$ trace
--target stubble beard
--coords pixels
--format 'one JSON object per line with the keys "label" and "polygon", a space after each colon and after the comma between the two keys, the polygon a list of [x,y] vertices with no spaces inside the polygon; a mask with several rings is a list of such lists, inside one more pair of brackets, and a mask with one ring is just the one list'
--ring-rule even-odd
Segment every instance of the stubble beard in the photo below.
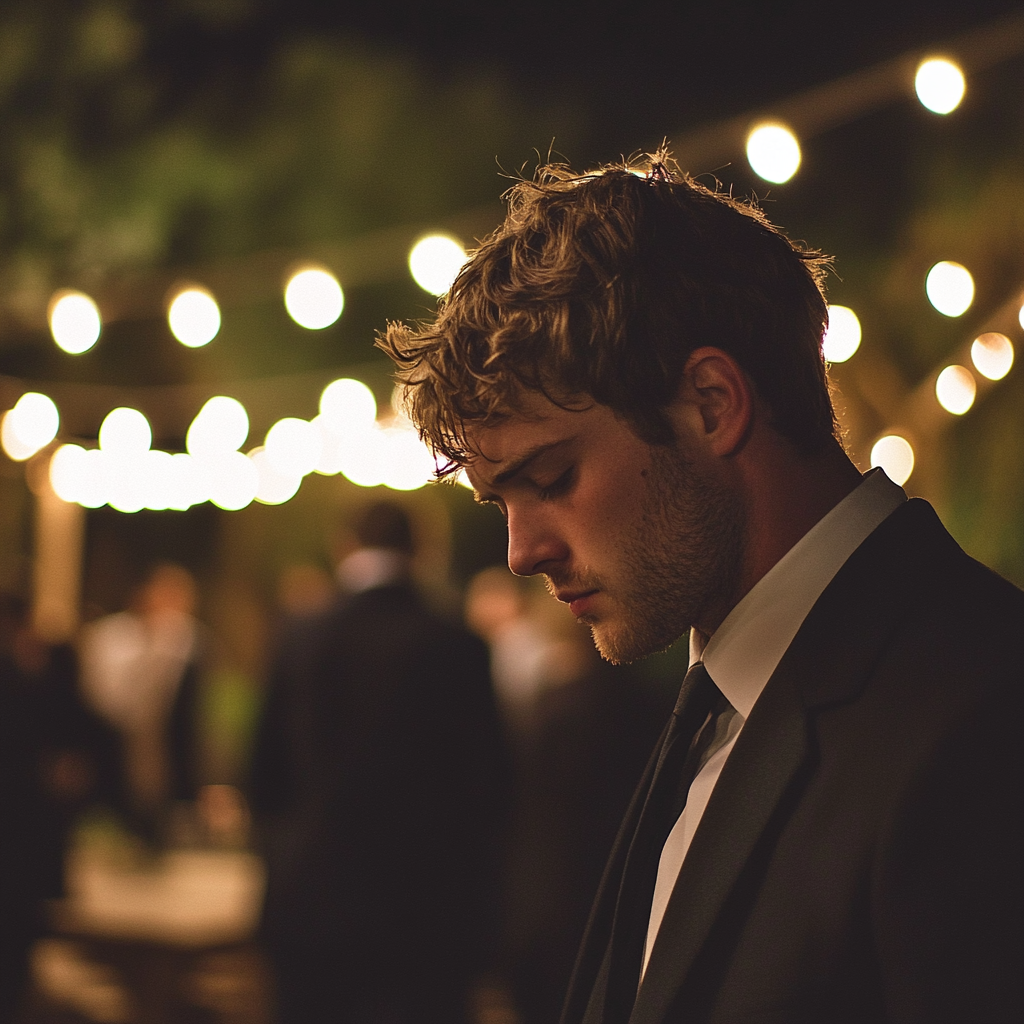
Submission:
{"label": "stubble beard", "polygon": [[628,663],[666,649],[697,623],[703,622],[708,609],[727,607],[738,586],[746,519],[740,499],[720,481],[696,469],[675,447],[659,446],[652,448],[652,466],[639,517],[617,542],[619,550],[614,569],[601,579],[591,574],[587,586],[601,589],[616,603],[617,615],[608,618],[580,617],[590,628],[600,656],[614,664]]}

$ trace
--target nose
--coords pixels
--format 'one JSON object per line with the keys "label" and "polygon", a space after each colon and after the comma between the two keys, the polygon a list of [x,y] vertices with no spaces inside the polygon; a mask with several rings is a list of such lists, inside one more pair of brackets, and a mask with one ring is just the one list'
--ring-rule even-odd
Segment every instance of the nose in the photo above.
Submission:
{"label": "nose", "polygon": [[508,564],[511,571],[518,576],[529,576],[548,571],[553,564],[567,561],[569,553],[568,547],[560,536],[544,518],[531,511],[519,511],[510,507],[508,511]]}

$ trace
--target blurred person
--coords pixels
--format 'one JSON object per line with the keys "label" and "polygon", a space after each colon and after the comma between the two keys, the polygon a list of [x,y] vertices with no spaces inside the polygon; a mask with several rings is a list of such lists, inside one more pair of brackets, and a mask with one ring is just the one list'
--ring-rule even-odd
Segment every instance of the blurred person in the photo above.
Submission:
{"label": "blurred person", "polygon": [[515,797],[510,837],[506,854],[502,969],[520,1024],[550,1024],[557,1019],[595,890],[633,789],[672,702],[635,674],[602,662],[568,613],[535,594],[505,568],[490,567],[475,576],[467,589],[467,622],[490,641],[495,683],[515,739]]}
{"label": "blurred person", "polygon": [[1024,593],[964,554],[924,500],[911,499],[878,468],[861,476],[840,444],[821,345],[827,318],[823,257],[790,242],[757,208],[697,184],[662,154],[578,176],[563,165],[548,166],[510,190],[508,217],[463,267],[432,325],[390,325],[379,342],[398,363],[411,416],[449,473],[463,466],[480,501],[496,503],[508,521],[510,569],[521,575],[543,574],[611,662],[629,662],[664,648],[689,631],[691,661],[677,704],[626,816],[602,880],[563,1008],[563,1024],[671,1024],[675,1022],[1009,1022],[1024,1019],[1020,724],[1024,671]]}
{"label": "blurred person", "polygon": [[320,566],[308,563],[296,563],[286,566],[280,574],[277,590],[277,605],[280,612],[284,617],[305,616],[322,612],[333,602],[337,593],[337,585],[331,574]]}
{"label": "blurred person", "polygon": [[470,633],[427,610],[412,581],[413,535],[409,518],[399,505],[380,501],[363,510],[355,525],[355,549],[346,551],[337,569],[343,592],[326,612],[294,620],[275,657],[253,760],[250,799],[269,870],[260,932],[276,975],[281,1024],[459,1024],[465,1020],[471,984],[488,966],[496,928],[498,839],[507,797],[505,753],[483,644]]}
{"label": "blurred person", "polygon": [[151,845],[160,846],[169,839],[175,805],[195,801],[199,780],[198,704],[200,681],[207,644],[202,627],[194,614],[197,597],[195,579],[183,566],[163,562],[152,569],[134,595],[130,608],[97,620],[83,628],[80,644],[84,690],[92,706],[118,730],[124,749],[126,802],[129,824]]}
{"label": "blurred person", "polygon": [[0,594],[0,1022],[12,1021],[29,985],[29,955],[33,942],[47,931],[46,901],[64,896],[64,859],[77,818],[86,807],[97,801],[114,802],[118,775],[118,746],[112,731],[86,706],[79,691],[76,658],[69,644],[46,644],[31,627],[29,603],[13,594]]}
{"label": "blurred person", "polygon": [[492,566],[482,570],[472,578],[467,588],[465,607],[467,625],[486,641],[489,646],[491,673],[496,695],[510,734],[516,743],[530,745],[537,701],[544,690],[574,677],[580,667],[578,650],[574,644],[566,642],[547,626],[543,616],[537,614],[521,580],[502,567]]}

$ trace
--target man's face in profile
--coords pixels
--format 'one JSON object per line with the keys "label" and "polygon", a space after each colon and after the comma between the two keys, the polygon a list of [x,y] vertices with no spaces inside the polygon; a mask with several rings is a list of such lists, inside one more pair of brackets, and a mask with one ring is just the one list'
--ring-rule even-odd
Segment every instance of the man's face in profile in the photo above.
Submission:
{"label": "man's face in profile", "polygon": [[480,501],[497,503],[506,517],[509,534],[508,562],[518,575],[545,574],[550,592],[591,628],[598,650],[609,662],[628,662],[667,647],[732,592],[739,568],[743,520],[739,503],[706,460],[685,457],[683,440],[669,446],[648,445],[611,408],[591,402],[580,411],[566,410],[533,392],[505,419],[469,430],[467,439],[478,454],[465,468]]}

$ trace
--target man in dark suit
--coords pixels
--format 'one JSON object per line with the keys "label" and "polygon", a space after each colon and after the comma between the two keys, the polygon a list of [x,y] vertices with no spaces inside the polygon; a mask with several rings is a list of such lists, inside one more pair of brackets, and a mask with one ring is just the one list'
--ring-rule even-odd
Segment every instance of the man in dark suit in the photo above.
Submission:
{"label": "man in dark suit", "polygon": [[513,188],[508,218],[466,264],[431,326],[391,325],[379,342],[399,365],[409,411],[450,472],[464,466],[480,500],[497,504],[508,521],[510,567],[519,574],[544,574],[611,662],[631,661],[668,646],[689,630],[690,665],[675,709],[634,797],[601,882],[564,1008],[563,1024],[998,1022],[1023,1019],[1019,720],[1024,682],[1024,594],[962,553],[925,502],[910,499],[878,469],[862,477],[840,445],[820,346],[828,315],[821,285],[827,260],[788,241],[758,210],[696,184],[662,155],[577,177],[560,164]]}
{"label": "man in dark suit", "polygon": [[297,1024],[460,1024],[467,1019],[470,990],[492,951],[497,909],[497,845],[506,802],[505,756],[484,644],[461,627],[429,612],[412,584],[413,537],[408,516],[394,503],[378,502],[365,509],[355,527],[359,545],[339,565],[343,594],[325,612],[297,620],[283,638],[273,668],[252,769],[252,800],[267,859],[268,877],[261,933],[277,976],[279,1021]]}

